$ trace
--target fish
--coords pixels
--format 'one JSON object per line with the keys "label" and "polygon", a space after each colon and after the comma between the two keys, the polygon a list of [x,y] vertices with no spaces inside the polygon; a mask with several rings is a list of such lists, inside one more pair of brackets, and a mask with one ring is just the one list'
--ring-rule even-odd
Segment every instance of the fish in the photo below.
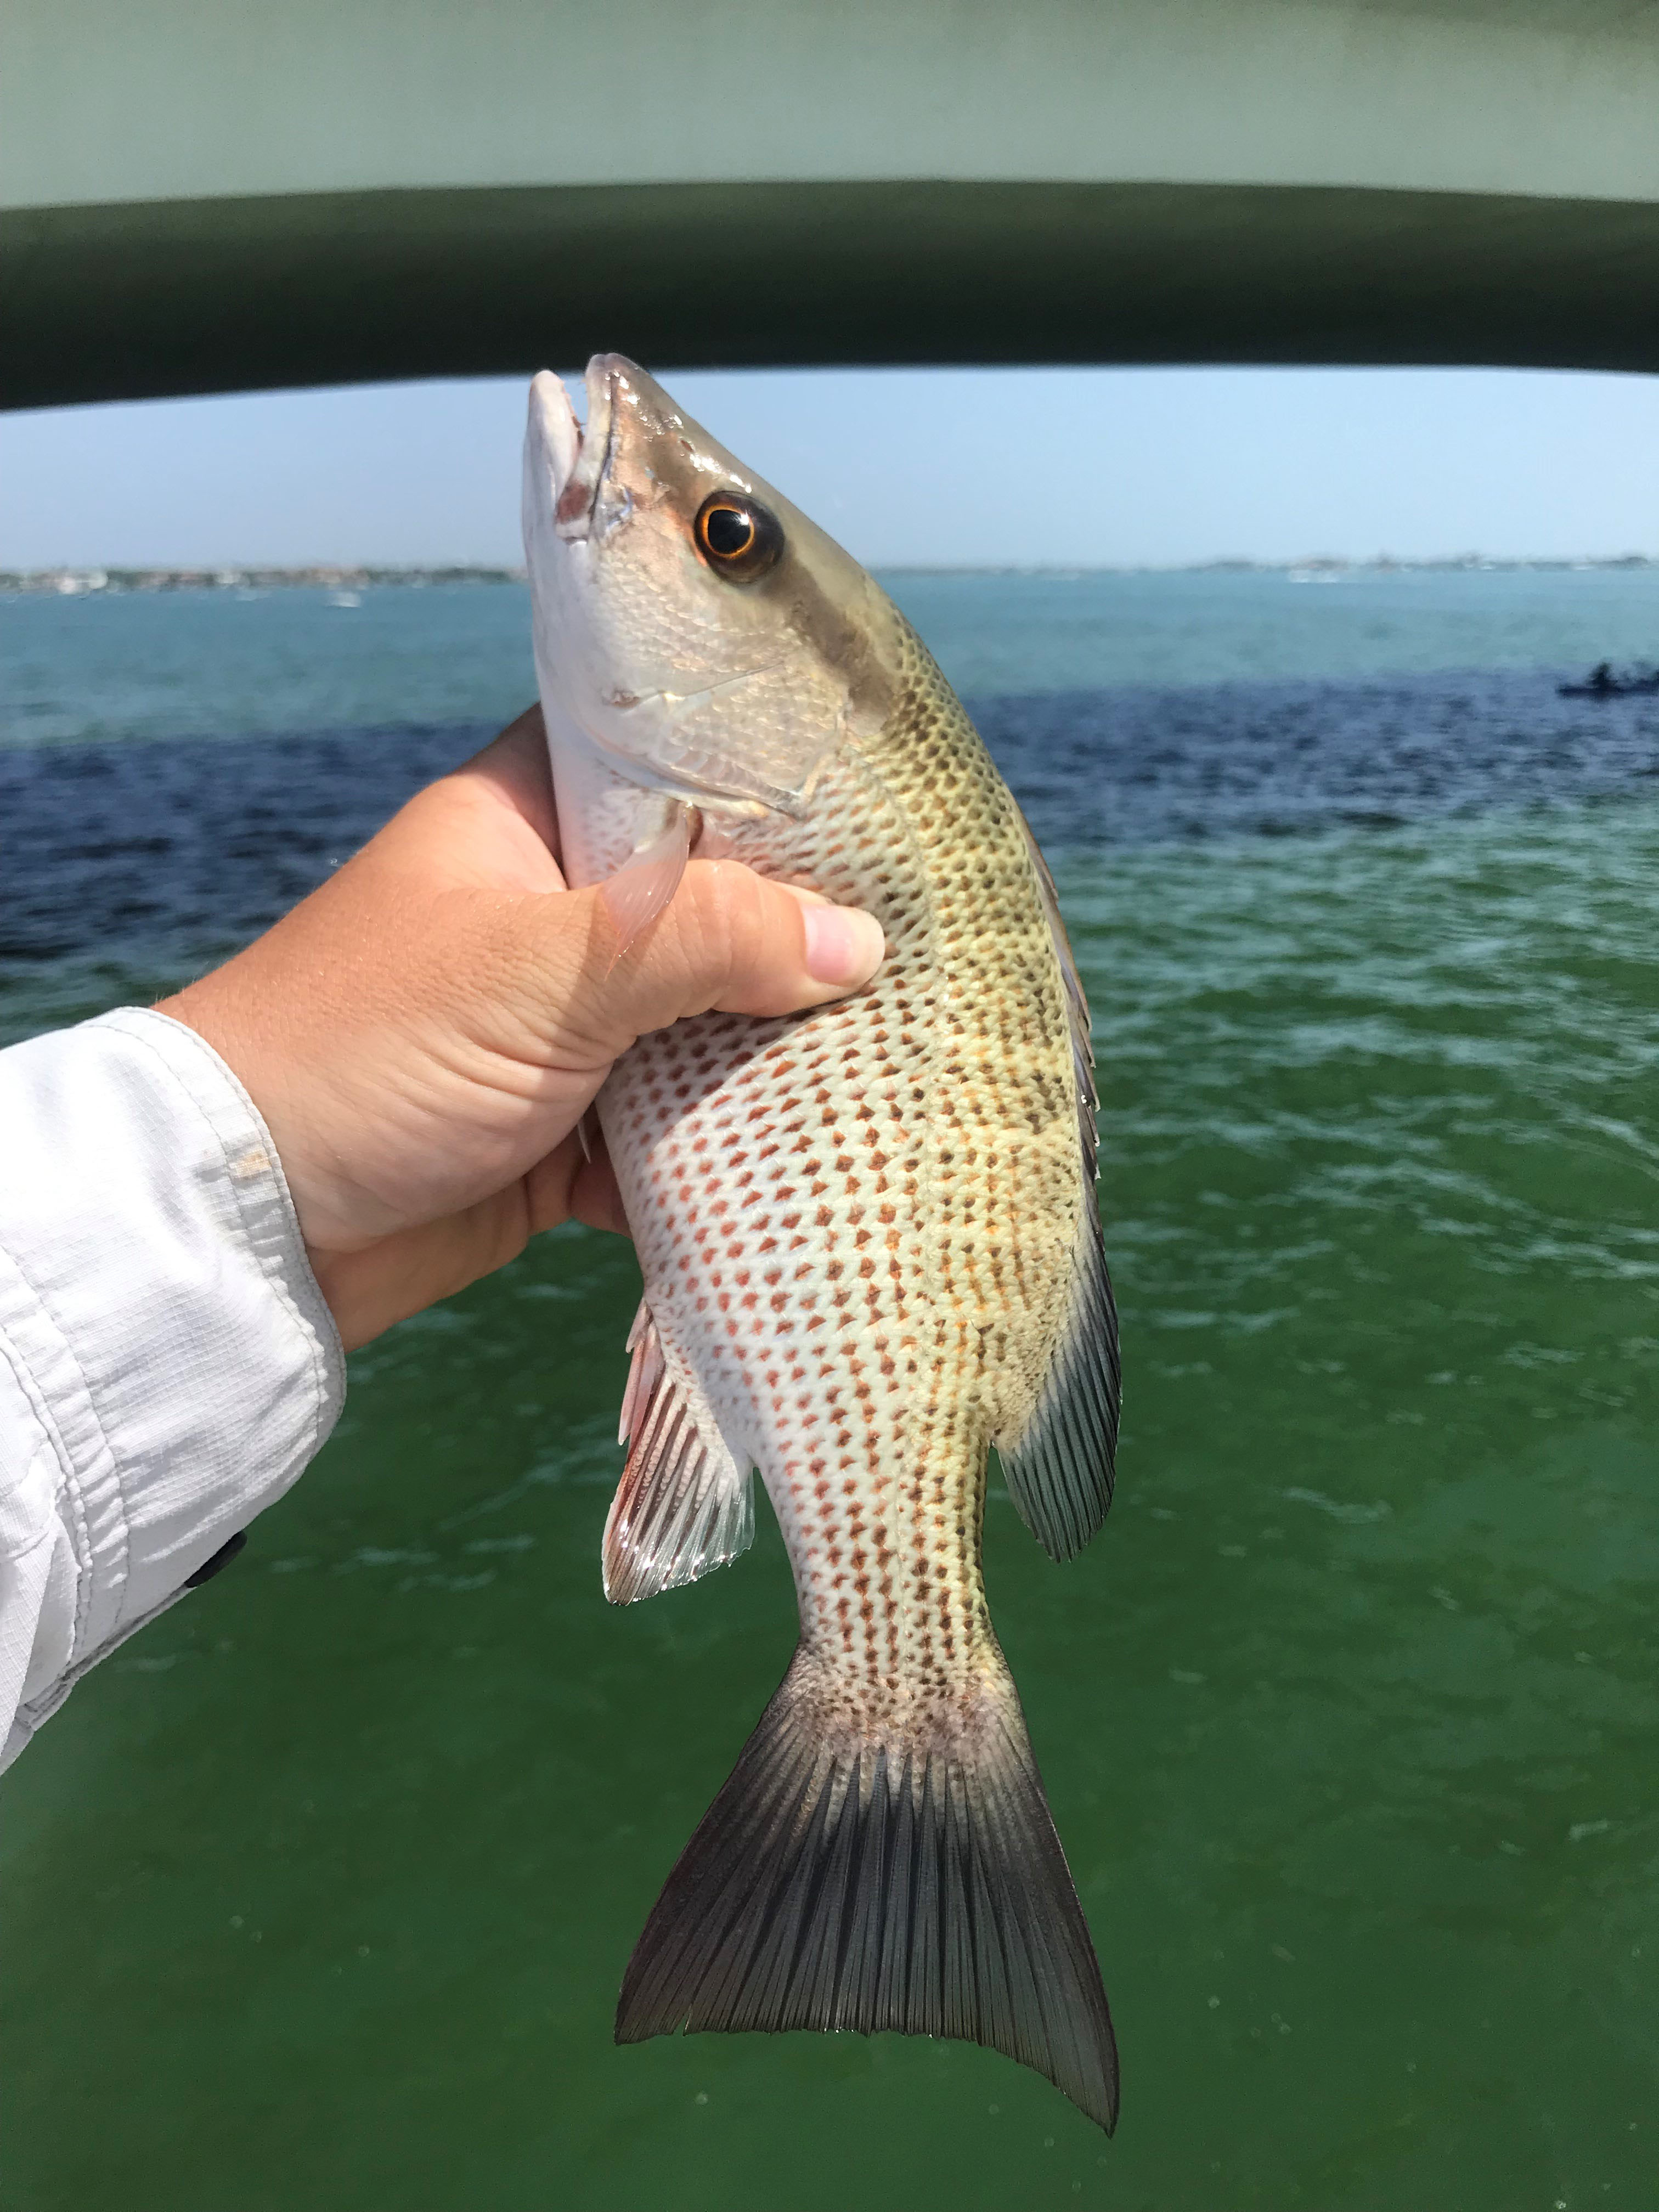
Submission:
{"label": "fish", "polygon": [[652,1909],[623,1977],[614,2033],[621,2044],[678,2031],[895,2031],[984,2044],[1038,2071],[1109,2133],[1119,2112],[1117,2050],[1098,1964],[986,1601],[980,1547],[991,1448],[1022,1518],[1055,1560],[1072,1559],[1100,1528],[1112,1495],[1121,1392],[1117,1322],[1096,1194],[1097,1104],[1087,1004],[1048,870],[1012,794],[922,641],[865,568],[620,354],[599,354],[586,368],[585,423],[549,372],[531,385],[522,499],[535,655],[567,880],[599,887],[621,949],[653,925],[694,851],[876,915],[888,948],[874,979],[848,999],[780,1019],[710,1012],[641,1037],[612,1068],[596,1105],[642,1271],[619,1431],[627,1455],[602,1541],[605,1592],[625,1604],[687,1584],[733,1561],[753,1540],[757,1468],[788,1548],[801,1623],[793,1662]]}

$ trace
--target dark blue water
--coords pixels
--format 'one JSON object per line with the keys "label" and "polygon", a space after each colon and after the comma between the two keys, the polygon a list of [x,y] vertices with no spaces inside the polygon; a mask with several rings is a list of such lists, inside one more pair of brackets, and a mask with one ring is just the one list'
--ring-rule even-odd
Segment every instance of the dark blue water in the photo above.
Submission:
{"label": "dark blue water", "polygon": [[[1441,816],[1618,797],[1659,775],[1659,699],[1566,700],[1556,696],[1556,671],[1044,692],[969,701],[979,726],[1045,848],[1060,850],[1395,826]],[[115,947],[162,964],[218,953],[245,941],[311,889],[415,791],[488,741],[493,725],[476,722],[336,729],[312,733],[76,744],[0,750],[1,962],[46,962]]]}

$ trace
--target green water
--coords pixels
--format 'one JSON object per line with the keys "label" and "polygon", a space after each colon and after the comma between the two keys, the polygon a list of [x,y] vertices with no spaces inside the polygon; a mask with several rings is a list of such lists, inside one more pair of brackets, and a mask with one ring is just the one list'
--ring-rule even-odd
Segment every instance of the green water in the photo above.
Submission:
{"label": "green water", "polygon": [[[596,1564],[636,1278],[627,1247],[576,1231],[359,1356],[339,1432],[232,1570],[155,1626],[82,1686],[5,1782],[3,2201],[20,2212],[106,2203],[200,2212],[544,2206],[595,2212],[1024,2212],[1041,2208],[1650,2208],[1659,2198],[1655,1601],[1659,1601],[1658,806],[1642,800],[1357,836],[1121,851],[1066,864],[1060,884],[1096,1012],[1103,1088],[1103,1206],[1122,1307],[1127,1415],[1117,1506],[1082,1560],[1050,1565],[998,1495],[986,1529],[990,1593],[1104,1968],[1124,2057],[1123,2122],[1109,2144],[1040,2080],[977,2049],[897,2039],[706,2038],[615,2050],[610,2014],[623,1966],[659,1885],[787,1662],[793,1603],[774,1529],[733,1570],[630,1612],[605,1607]],[[161,981],[94,966],[55,969],[14,1026],[57,1020]]]}

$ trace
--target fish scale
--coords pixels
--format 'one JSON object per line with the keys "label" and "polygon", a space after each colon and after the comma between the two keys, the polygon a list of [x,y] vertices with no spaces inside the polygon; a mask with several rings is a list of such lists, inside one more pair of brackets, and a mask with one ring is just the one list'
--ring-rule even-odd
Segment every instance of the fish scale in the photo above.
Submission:
{"label": "fish scale", "polygon": [[889,2029],[977,2039],[1041,2070],[1108,2130],[1117,2112],[1116,2052],[1099,1972],[984,1596],[980,1525],[993,1443],[1018,1510],[1057,1559],[1089,1541],[1109,1503],[1118,1401],[1116,1327],[1094,1197],[1096,1106],[1086,1008],[1047,870],[994,765],[931,658],[872,579],[618,356],[590,364],[585,431],[551,378],[533,385],[524,501],[537,654],[565,860],[574,883],[599,883],[623,945],[672,896],[698,820],[701,850],[877,915],[886,958],[862,991],[804,1014],[766,1020],[715,1012],[644,1036],[615,1066],[598,1106],[644,1276],[621,1426],[629,1450],[602,1547],[606,1593],[627,1603],[692,1582],[736,1559],[753,1537],[751,1469],[760,1470],[792,1559],[802,1632],[792,1667],[664,1887],[626,1970],[616,2021],[620,2042],[684,2029]]}
{"label": "fish scale", "polygon": [[917,643],[908,640],[908,681],[891,727],[833,764],[807,823],[744,826],[726,838],[732,856],[877,913],[889,939],[884,969],[858,999],[780,1022],[707,1014],[642,1039],[619,1064],[601,1098],[600,1116],[638,1245],[648,1304],[660,1334],[698,1373],[727,1442],[763,1469],[793,1564],[805,1641],[874,1701],[970,1677],[995,1649],[980,1575],[979,1533],[987,1443],[1028,1421],[1061,1321],[1084,1185],[1078,1158],[1070,1034],[1064,996],[1013,805],[971,726]]}

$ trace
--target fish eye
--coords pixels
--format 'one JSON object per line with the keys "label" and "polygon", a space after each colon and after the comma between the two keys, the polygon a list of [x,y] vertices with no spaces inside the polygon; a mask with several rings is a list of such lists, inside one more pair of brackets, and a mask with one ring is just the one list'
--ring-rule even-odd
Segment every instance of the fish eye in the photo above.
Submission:
{"label": "fish eye", "polygon": [[762,503],[733,492],[714,492],[702,504],[693,523],[693,537],[700,555],[711,568],[727,580],[743,584],[754,580],[773,568],[784,550],[784,532],[775,517]]}

